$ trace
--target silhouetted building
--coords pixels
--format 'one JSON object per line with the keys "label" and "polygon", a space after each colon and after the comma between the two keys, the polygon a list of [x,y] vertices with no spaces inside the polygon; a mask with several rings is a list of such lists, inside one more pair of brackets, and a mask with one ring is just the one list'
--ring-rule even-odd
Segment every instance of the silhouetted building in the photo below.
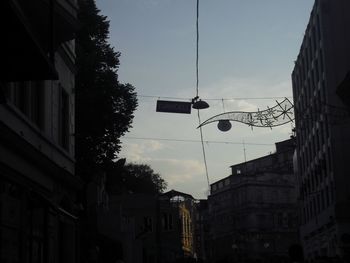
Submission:
{"label": "silhouetted building", "polygon": [[194,233],[195,237],[195,242],[196,248],[195,248],[197,260],[203,260],[205,261],[208,257],[209,245],[209,233],[210,227],[209,229],[210,224],[209,219],[208,200],[203,199],[198,202],[196,206],[195,225],[195,229]]}
{"label": "silhouetted building", "polygon": [[114,262],[118,259],[132,263],[172,263],[193,258],[195,254],[194,235],[194,218],[195,201],[192,196],[184,193],[173,190],[159,195],[138,193],[108,194],[104,195],[104,187],[103,176],[97,176],[95,181],[89,185],[89,196],[88,200],[89,220],[91,223],[91,231],[88,226],[86,229],[91,232],[88,236],[92,237],[97,247],[94,253],[97,262]]}
{"label": "silhouetted building", "polygon": [[350,151],[350,123],[347,108],[338,95],[336,90],[346,102],[350,65],[350,16],[350,2],[346,0],[317,0],[313,7],[300,50],[292,75],[294,100],[296,117],[296,133],[297,141],[296,154],[299,189],[301,224],[300,230],[301,240],[306,258],[310,260],[319,256],[335,257],[349,253],[350,243],[350,197],[349,193],[350,185],[349,171]]}
{"label": "silhouetted building", "polygon": [[[195,252],[196,245],[194,237],[195,237],[195,214],[197,201],[191,195],[173,190],[172,190],[161,195],[160,200],[160,210],[162,221],[161,244],[162,258],[170,262],[175,259],[190,259],[196,257],[196,250]],[[181,252],[175,255],[173,250],[167,248],[167,246],[177,244],[180,241]],[[173,231],[169,232],[170,229],[166,229],[167,223],[171,221],[173,226]],[[174,256],[168,258],[169,254]],[[169,216],[173,219],[168,218]]]}
{"label": "silhouetted building", "polygon": [[33,1],[19,0],[5,0],[0,3],[1,14],[0,19],[3,28],[1,44],[0,103],[0,259],[1,263],[24,262],[79,262],[78,215],[79,207],[76,202],[77,191],[80,186],[80,181],[75,174],[74,147],[74,48],[74,35],[77,23],[77,8],[74,0],[37,0]]}
{"label": "silhouetted building", "polygon": [[276,143],[277,149],[275,153],[256,159],[232,166],[232,175],[212,184],[211,185],[211,193],[208,199],[209,206],[211,251],[209,257],[213,259],[223,259],[236,261],[250,259],[263,260],[287,258],[289,246],[297,242],[297,211],[295,177],[293,173],[292,160],[294,149],[294,139]]}

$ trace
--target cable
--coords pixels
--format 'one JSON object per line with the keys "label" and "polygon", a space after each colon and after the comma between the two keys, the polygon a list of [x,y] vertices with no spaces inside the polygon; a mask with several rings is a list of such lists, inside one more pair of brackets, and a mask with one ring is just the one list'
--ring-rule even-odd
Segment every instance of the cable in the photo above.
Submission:
{"label": "cable", "polygon": [[[210,189],[210,184],[208,172],[206,157],[205,149],[204,144],[203,136],[202,127],[200,127],[200,134],[202,149],[203,157],[205,168],[207,181],[208,185],[208,189]],[[197,110],[198,115],[199,125],[201,124],[200,115],[199,110]]]}
{"label": "cable", "polygon": [[199,0],[197,0],[196,17],[196,97],[200,96],[199,95]]}
{"label": "cable", "polygon": [[[150,137],[135,137],[125,136],[127,137],[123,137],[123,139],[132,140],[148,140],[161,141],[180,142],[196,143],[200,143],[202,141],[201,140],[181,139],[162,138]],[[203,140],[203,142],[207,143],[222,144],[227,144],[240,145],[245,144],[243,145],[260,146],[271,146],[275,144],[259,143],[251,143],[243,142],[245,143],[239,142],[219,141],[212,141],[206,140],[208,141]]]}
{"label": "cable", "polygon": [[[196,96],[198,99],[199,93],[199,0],[197,0],[196,13]],[[207,163],[206,159],[205,148],[204,144],[202,127],[200,127],[200,134],[202,149],[204,165],[205,165],[206,176],[208,185],[208,189],[210,189],[210,183],[209,179]],[[201,122],[199,109],[197,109],[197,113],[199,124],[200,126]]]}
{"label": "cable", "polygon": [[[262,100],[281,99],[287,98],[290,99],[294,98],[290,96],[280,97],[282,96],[278,96],[276,97],[241,97],[223,98],[203,98],[203,100],[215,100],[220,101],[225,100],[223,101],[234,100]],[[146,95],[137,95],[137,97],[151,98],[155,98],[159,99],[160,98],[178,100],[187,100],[191,101],[191,98],[177,97],[164,96]]]}
{"label": "cable", "polygon": [[226,112],[225,108],[224,99],[222,99],[223,112],[225,113]]}

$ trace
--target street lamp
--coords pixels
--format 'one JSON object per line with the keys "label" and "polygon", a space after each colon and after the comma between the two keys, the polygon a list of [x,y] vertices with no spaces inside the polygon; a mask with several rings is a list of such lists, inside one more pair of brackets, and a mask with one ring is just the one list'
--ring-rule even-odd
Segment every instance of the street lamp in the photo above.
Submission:
{"label": "street lamp", "polygon": [[206,102],[198,98],[200,97],[197,96],[192,99],[192,107],[193,109],[197,109],[197,110],[209,108],[209,104]]}
{"label": "street lamp", "polygon": [[217,125],[218,129],[223,132],[229,131],[231,129],[232,125],[229,120],[219,120],[219,121]]}

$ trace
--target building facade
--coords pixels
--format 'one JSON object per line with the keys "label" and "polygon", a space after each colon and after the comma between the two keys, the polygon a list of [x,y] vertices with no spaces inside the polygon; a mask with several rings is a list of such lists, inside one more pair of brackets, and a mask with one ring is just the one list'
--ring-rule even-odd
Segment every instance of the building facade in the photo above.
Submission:
{"label": "building facade", "polygon": [[195,229],[194,233],[195,237],[195,245],[196,257],[198,261],[206,261],[208,257],[209,245],[209,227],[210,221],[208,210],[208,200],[206,199],[199,199],[197,205],[196,204],[195,223]]}
{"label": "building facade", "polygon": [[2,71],[0,77],[0,92],[1,96],[0,113],[0,261],[5,263],[26,262],[67,262],[71,263],[79,261],[79,234],[77,192],[80,186],[80,180],[75,175],[74,142],[74,34],[77,27],[77,7],[75,1],[47,0],[26,1],[22,0],[7,0],[0,3],[2,12],[1,23],[7,27],[1,42],[2,58]]}
{"label": "building facade", "polygon": [[316,0],[314,4],[292,75],[293,91],[296,120],[296,134],[297,140],[296,157],[301,219],[300,234],[305,256],[309,260],[319,257],[342,257],[349,253],[350,239],[350,201],[349,190],[350,184],[349,173],[350,139],[349,141],[350,123],[348,110],[342,100],[347,101],[346,95],[342,98],[338,97],[337,90],[343,91],[350,87],[348,78],[350,67],[350,19],[347,15],[350,11],[350,2],[346,0],[333,1],[329,0]]}
{"label": "building facade", "polygon": [[288,250],[291,245],[297,243],[297,209],[295,179],[293,172],[292,159],[294,148],[294,138],[276,144],[276,153],[243,163],[231,166],[232,172],[230,176],[211,184],[211,193],[208,199],[209,209],[211,250],[207,257],[212,259],[241,260],[253,259],[257,260],[286,259],[288,255]]}
{"label": "building facade", "polygon": [[162,194],[130,193],[115,194],[111,193],[100,202],[98,197],[102,194],[100,184],[97,180],[97,183],[92,183],[90,188],[89,209],[91,212],[90,218],[95,220],[91,222],[91,230],[96,234],[89,234],[90,237],[95,237],[97,249],[90,254],[95,256],[95,262],[115,262],[119,260],[132,263],[155,263],[159,262],[166,263],[184,262],[184,261],[195,257],[194,226],[195,202],[194,198],[190,195],[173,190]]}
{"label": "building facade", "polygon": [[[195,218],[197,201],[191,195],[177,191],[173,190],[163,193],[160,199],[161,227],[162,231],[161,234],[162,254],[162,258],[167,259],[168,263],[177,260],[192,259],[197,256],[196,249],[195,231],[196,227],[196,222]],[[166,228],[167,224],[166,222],[171,222],[168,220],[171,220],[172,229]],[[180,250],[174,248],[178,247],[178,243]]]}

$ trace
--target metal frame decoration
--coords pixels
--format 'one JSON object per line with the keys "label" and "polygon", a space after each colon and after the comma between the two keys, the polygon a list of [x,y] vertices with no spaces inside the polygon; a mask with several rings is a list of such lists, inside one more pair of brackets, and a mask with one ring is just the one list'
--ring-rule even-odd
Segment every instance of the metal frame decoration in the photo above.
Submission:
{"label": "metal frame decoration", "polygon": [[226,121],[234,121],[243,123],[249,125],[253,130],[253,127],[268,127],[270,128],[282,125],[291,122],[293,122],[295,117],[294,112],[294,106],[287,97],[281,102],[276,101],[277,105],[271,108],[267,107],[267,109],[262,111],[258,110],[257,112],[249,112],[235,111],[222,113],[212,117],[201,123],[197,128],[199,128],[203,126],[213,122]]}

